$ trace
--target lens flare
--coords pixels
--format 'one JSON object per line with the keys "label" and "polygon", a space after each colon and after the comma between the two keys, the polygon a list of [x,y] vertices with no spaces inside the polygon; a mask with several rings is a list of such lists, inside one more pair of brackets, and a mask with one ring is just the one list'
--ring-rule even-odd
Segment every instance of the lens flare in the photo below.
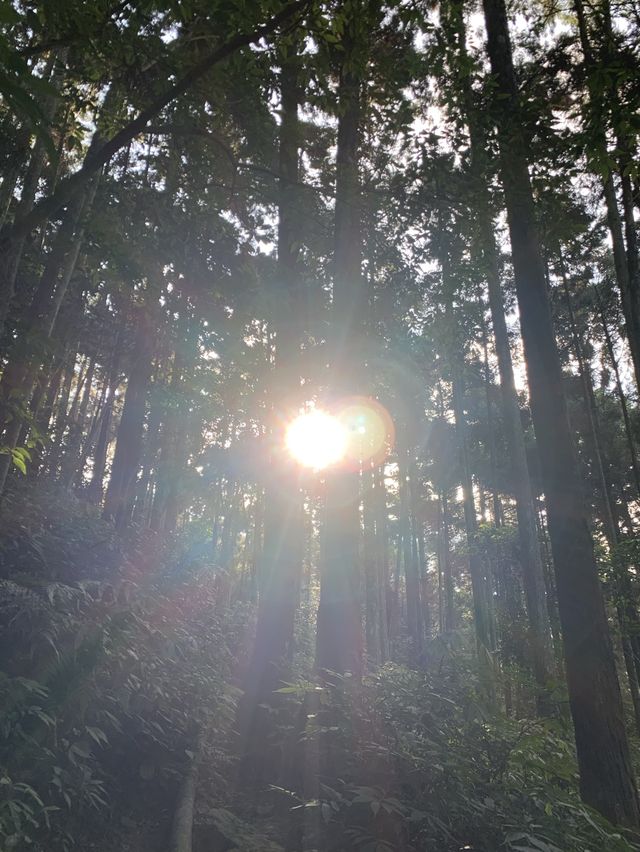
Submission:
{"label": "lens flare", "polygon": [[383,464],[394,443],[394,424],[388,412],[376,399],[364,397],[348,397],[333,402],[329,411],[314,408],[298,416],[289,426],[286,432],[286,449],[298,463],[311,469],[320,470],[339,463],[351,470],[357,470],[364,464]]}
{"label": "lens flare", "polygon": [[304,466],[320,470],[338,462],[343,458],[347,449],[348,439],[348,431],[339,419],[326,412],[319,410],[312,410],[297,417],[287,429],[286,438],[287,449],[296,460]]}
{"label": "lens flare", "polygon": [[371,398],[363,397],[354,397],[343,401],[338,414],[339,420],[348,434],[348,441],[345,456],[353,464],[367,462],[378,464],[382,463],[388,454],[394,442],[394,431],[393,422],[387,410],[377,401]]}

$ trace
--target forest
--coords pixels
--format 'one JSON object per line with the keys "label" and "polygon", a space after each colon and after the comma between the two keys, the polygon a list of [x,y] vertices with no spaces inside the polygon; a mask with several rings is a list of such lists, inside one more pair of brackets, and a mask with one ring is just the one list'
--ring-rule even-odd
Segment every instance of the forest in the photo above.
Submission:
{"label": "forest", "polygon": [[632,852],[640,848],[640,24],[638,0],[0,0],[0,852]]}

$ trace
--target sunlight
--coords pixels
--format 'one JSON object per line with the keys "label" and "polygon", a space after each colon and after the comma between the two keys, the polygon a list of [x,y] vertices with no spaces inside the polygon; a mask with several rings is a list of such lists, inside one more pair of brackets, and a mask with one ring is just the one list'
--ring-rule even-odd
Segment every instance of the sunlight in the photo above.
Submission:
{"label": "sunlight", "polygon": [[348,436],[347,431],[339,419],[326,412],[319,410],[312,410],[298,416],[288,427],[286,435],[286,442],[287,448],[293,457],[302,465],[316,470],[320,470],[338,462],[344,457],[347,448]]}

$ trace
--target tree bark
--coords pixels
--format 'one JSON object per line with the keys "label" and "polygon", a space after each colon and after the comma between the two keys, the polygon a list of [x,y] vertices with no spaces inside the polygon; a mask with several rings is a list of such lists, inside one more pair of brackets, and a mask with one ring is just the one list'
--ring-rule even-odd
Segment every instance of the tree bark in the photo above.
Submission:
{"label": "tree bark", "polygon": [[590,369],[584,354],[584,349],[573,309],[568,278],[560,246],[558,252],[559,269],[568,310],[573,347],[578,366],[588,427],[587,443],[595,470],[597,487],[600,493],[600,505],[605,537],[608,542],[615,580],[614,594],[629,688],[634,709],[636,729],[640,734],[640,692],[638,684],[638,671],[640,660],[635,657],[632,638],[638,635],[640,624],[637,611],[633,603],[632,594],[627,565],[615,565],[616,550],[620,542],[619,529],[607,470],[609,466],[605,457],[598,414]]}
{"label": "tree bark", "polygon": [[[362,243],[361,232],[361,205],[358,166],[362,87],[362,57],[365,40],[366,16],[363,2],[350,4],[343,37],[338,95],[338,125],[332,316],[328,340],[331,362],[330,374],[331,390],[334,399],[362,393],[364,359],[362,349],[364,318],[367,302],[361,266]],[[357,471],[340,468],[327,471],[323,554],[321,565],[321,588],[317,624],[316,664],[319,669],[341,674],[348,671],[359,677],[363,666],[363,644],[360,599],[360,555],[359,480]]]}
{"label": "tree bark", "polygon": [[259,565],[260,589],[256,634],[238,717],[243,757],[240,774],[254,783],[264,782],[268,771],[277,773],[281,768],[270,765],[263,745],[274,722],[265,708],[278,702],[274,693],[286,678],[290,663],[303,557],[303,511],[298,472],[286,455],[285,432],[288,424],[297,413],[300,403],[299,357],[301,338],[301,283],[299,197],[298,191],[300,134],[298,107],[300,96],[300,65],[297,56],[299,41],[292,39],[281,46],[281,119],[279,145],[279,162],[278,279],[272,324],[275,334],[275,362],[271,377],[269,446],[270,452],[269,477],[265,485],[263,546]]}
{"label": "tree bark", "polygon": [[584,503],[575,448],[568,420],[561,369],[548,302],[545,275],[527,159],[527,145],[524,134],[504,0],[483,0],[491,68],[494,75],[502,184],[504,188],[533,417],[539,453],[555,567],[571,710],[574,723],[582,799],[613,821],[637,827],[639,818],[637,792],[625,733],[622,702],[604,604]]}
{"label": "tree bark", "polygon": [[536,516],[519,405],[513,370],[513,365],[505,316],[498,251],[488,189],[489,171],[485,133],[472,90],[470,72],[471,65],[466,50],[466,31],[463,14],[463,2],[456,1],[451,7],[451,18],[461,61],[460,78],[470,138],[473,174],[476,179],[473,196],[473,202],[477,212],[477,239],[484,264],[500,383],[503,416],[510,462],[512,467],[518,529],[519,551],[527,609],[532,667],[538,688],[536,699],[538,711],[545,715],[552,711],[547,688],[554,676],[554,661],[546,603],[542,561],[536,526]]}

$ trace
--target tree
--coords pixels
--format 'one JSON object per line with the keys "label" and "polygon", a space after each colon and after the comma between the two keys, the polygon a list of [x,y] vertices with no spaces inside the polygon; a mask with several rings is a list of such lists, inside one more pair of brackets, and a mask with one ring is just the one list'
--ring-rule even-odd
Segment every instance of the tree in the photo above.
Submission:
{"label": "tree", "polygon": [[[360,0],[343,4],[338,13],[343,32],[338,91],[338,124],[332,306],[331,326],[327,342],[330,367],[330,393],[334,401],[361,392],[364,379],[363,346],[363,316],[366,302],[362,272],[361,211],[358,159],[363,103],[363,71],[366,61],[369,15]],[[326,481],[321,588],[318,615],[316,658],[318,668],[340,674],[349,671],[358,676],[363,671],[360,602],[360,560],[359,479],[357,471],[337,470],[328,473]]]}
{"label": "tree", "polygon": [[299,355],[301,340],[301,282],[300,243],[303,236],[299,222],[298,197],[300,132],[298,110],[301,88],[300,62],[296,55],[300,45],[295,39],[281,45],[280,95],[281,99],[281,120],[279,138],[278,258],[274,298],[275,362],[269,384],[270,408],[270,474],[265,486],[264,543],[259,565],[261,581],[256,632],[239,721],[246,779],[261,780],[266,761],[260,757],[269,729],[267,714],[276,690],[282,687],[291,658],[294,633],[294,622],[301,578],[303,543],[301,534],[302,506],[299,476],[285,452],[285,431],[300,405]]}
{"label": "tree", "polygon": [[[521,108],[513,64],[505,6],[501,0],[484,0],[489,56],[496,83],[496,100],[501,162],[500,174],[505,195],[533,418],[542,473],[555,570],[568,685],[580,770],[580,784],[583,798],[610,819],[634,826],[638,824],[638,802],[624,725],[620,692],[591,537],[586,519],[573,439],[568,423],[562,377],[546,290],[546,281],[520,115]],[[611,698],[605,705],[600,698],[604,691]]]}

